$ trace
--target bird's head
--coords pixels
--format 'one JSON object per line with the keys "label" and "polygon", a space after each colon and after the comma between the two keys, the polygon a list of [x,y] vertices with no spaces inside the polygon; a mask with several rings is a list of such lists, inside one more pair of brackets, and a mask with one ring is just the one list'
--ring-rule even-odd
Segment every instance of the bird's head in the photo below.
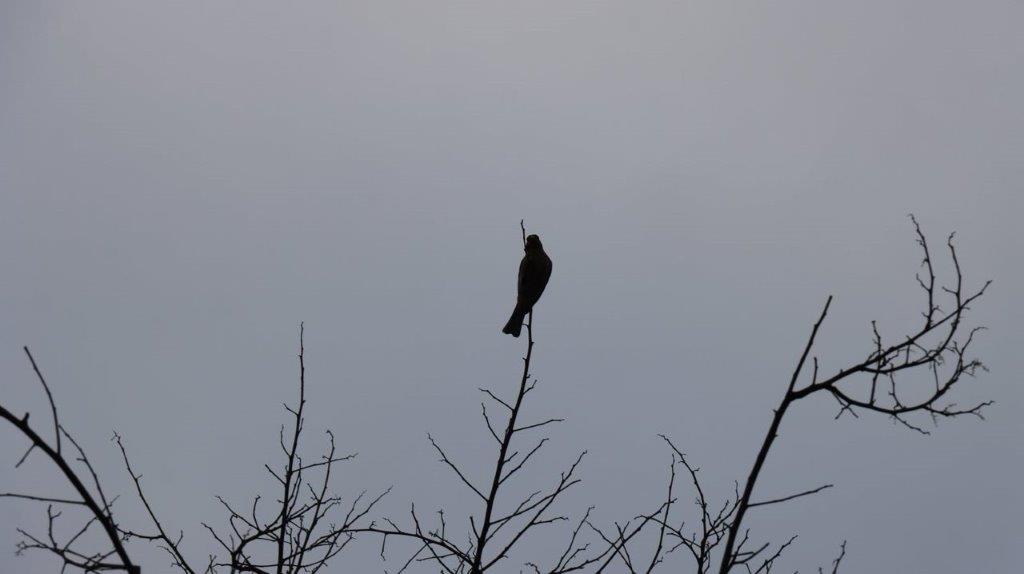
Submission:
{"label": "bird's head", "polygon": [[539,236],[535,234],[530,234],[526,239],[525,249],[529,250],[534,249],[542,249],[542,245]]}

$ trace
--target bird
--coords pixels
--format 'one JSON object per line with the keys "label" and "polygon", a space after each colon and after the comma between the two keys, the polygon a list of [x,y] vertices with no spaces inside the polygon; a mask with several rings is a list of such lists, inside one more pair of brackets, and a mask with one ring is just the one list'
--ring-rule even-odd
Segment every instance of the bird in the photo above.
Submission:
{"label": "bird", "polygon": [[525,254],[520,264],[518,276],[518,289],[516,306],[502,332],[506,334],[510,334],[514,337],[519,337],[525,316],[532,311],[534,304],[538,301],[548,282],[552,271],[552,261],[545,252],[539,236],[534,233],[526,237],[524,249]]}

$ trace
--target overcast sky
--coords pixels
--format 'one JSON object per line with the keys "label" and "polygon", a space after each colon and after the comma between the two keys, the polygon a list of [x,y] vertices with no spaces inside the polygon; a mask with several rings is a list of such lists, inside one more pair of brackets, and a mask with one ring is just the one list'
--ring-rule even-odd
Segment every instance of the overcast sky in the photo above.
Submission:
{"label": "overcast sky", "polygon": [[[658,504],[669,456],[656,434],[670,434],[700,468],[717,501],[745,476],[809,329],[828,293],[837,297],[820,337],[823,369],[847,365],[871,349],[870,320],[894,338],[910,330],[924,303],[913,279],[920,260],[906,213],[914,212],[937,247],[955,229],[969,285],[996,281],[969,320],[989,327],[976,346],[991,372],[963,384],[958,401],[995,399],[987,421],[952,420],[925,438],[874,415],[834,420],[835,401],[815,398],[798,404],[787,418],[757,491],[767,498],[834,482],[835,489],[750,518],[757,534],[779,541],[800,533],[783,570],[816,571],[848,539],[847,572],[949,573],[1019,571],[1023,527],[1024,430],[1021,197],[1024,180],[1024,5],[1017,1],[677,2],[147,2],[3,0],[0,17],[0,401],[46,426],[45,401],[20,347],[29,344],[51,382],[66,424],[89,450],[128,525],[144,525],[109,437],[121,432],[150,496],[169,529],[186,529],[185,552],[200,563],[216,548],[199,523],[226,524],[215,494],[240,503],[273,485],[261,465],[275,461],[282,403],[296,394],[298,323],[305,320],[311,449],[322,445],[321,428],[334,428],[343,451],[359,451],[336,483],[342,495],[396,486],[380,511],[402,514],[411,502],[457,515],[472,503],[428,447],[428,431],[477,476],[486,475],[495,455],[479,419],[479,386],[513,391],[524,343],[499,334],[513,303],[522,217],[554,259],[554,275],[537,310],[535,373],[540,380],[529,417],[566,416],[529,482],[547,485],[565,459],[586,448],[582,485],[562,507],[574,514],[595,503],[598,521],[622,520]],[[13,470],[26,442],[7,425],[0,428],[0,491],[67,492],[43,456]],[[6,500],[0,503],[0,572],[56,573],[48,556],[13,557],[17,525],[37,525],[43,508]],[[375,541],[367,540],[336,560],[332,572],[382,572]],[[139,547],[146,573],[169,572],[166,557]],[[562,543],[553,533],[532,544],[541,553]],[[515,556],[507,572],[533,556]]]}

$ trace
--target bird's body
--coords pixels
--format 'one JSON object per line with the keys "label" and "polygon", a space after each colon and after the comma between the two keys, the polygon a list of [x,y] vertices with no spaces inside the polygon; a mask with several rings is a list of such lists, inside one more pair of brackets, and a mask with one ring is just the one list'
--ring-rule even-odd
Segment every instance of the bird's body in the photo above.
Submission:
{"label": "bird's body", "polygon": [[552,267],[552,261],[545,252],[538,236],[531,235],[526,238],[525,253],[520,265],[518,277],[518,289],[516,306],[510,318],[503,329],[503,333],[510,334],[516,337],[520,336],[523,321],[543,292],[551,275]]}

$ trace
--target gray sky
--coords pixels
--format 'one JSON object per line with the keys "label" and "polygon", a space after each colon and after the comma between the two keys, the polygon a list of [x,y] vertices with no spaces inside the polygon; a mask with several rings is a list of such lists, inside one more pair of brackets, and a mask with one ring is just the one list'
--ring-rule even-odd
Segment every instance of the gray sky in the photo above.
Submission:
{"label": "gray sky", "polygon": [[[1008,572],[1020,569],[1024,411],[1020,258],[1024,139],[1024,5],[1014,1],[704,2],[47,2],[7,0],[0,5],[0,367],[3,401],[44,421],[45,403],[20,348],[31,346],[53,386],[66,421],[99,465],[129,524],[142,525],[109,436],[122,432],[151,498],[169,527],[186,529],[186,550],[199,561],[215,548],[199,523],[225,524],[214,494],[242,502],[271,483],[260,467],[275,458],[282,403],[295,395],[298,322],[306,321],[311,448],[331,426],[343,450],[360,452],[337,484],[342,494],[396,485],[381,511],[402,513],[410,501],[455,512],[471,503],[429,449],[428,430],[473,472],[485,474],[494,456],[479,420],[479,385],[512,392],[523,344],[498,333],[513,303],[520,217],[545,240],[555,272],[538,310],[535,417],[567,416],[531,480],[550,482],[558,462],[585,447],[584,485],[565,502],[569,512],[597,503],[599,520],[623,519],[656,504],[666,478],[667,453],[655,434],[669,433],[700,468],[718,499],[745,475],[812,322],[828,293],[837,296],[820,344],[823,365],[839,368],[870,349],[870,319],[894,337],[910,328],[922,304],[913,279],[919,260],[906,212],[914,211],[937,246],[955,229],[969,281],[996,280],[971,320],[990,327],[977,347],[992,372],[964,385],[958,399],[996,399],[987,422],[956,420],[924,438],[877,417],[833,421],[834,401],[806,400],[787,419],[757,492],[770,497],[834,481],[837,489],[754,517],[751,524],[776,540],[800,533],[783,566],[810,572],[849,539],[847,571],[917,573]],[[15,472],[24,441],[5,427],[0,433],[0,489],[58,493],[63,486],[41,456]],[[47,557],[14,558],[15,524],[37,525],[41,508],[6,501],[0,504],[0,572],[55,572]],[[375,542],[367,541],[335,563],[337,572],[381,572]],[[139,549],[148,572],[166,571],[165,557]]]}

